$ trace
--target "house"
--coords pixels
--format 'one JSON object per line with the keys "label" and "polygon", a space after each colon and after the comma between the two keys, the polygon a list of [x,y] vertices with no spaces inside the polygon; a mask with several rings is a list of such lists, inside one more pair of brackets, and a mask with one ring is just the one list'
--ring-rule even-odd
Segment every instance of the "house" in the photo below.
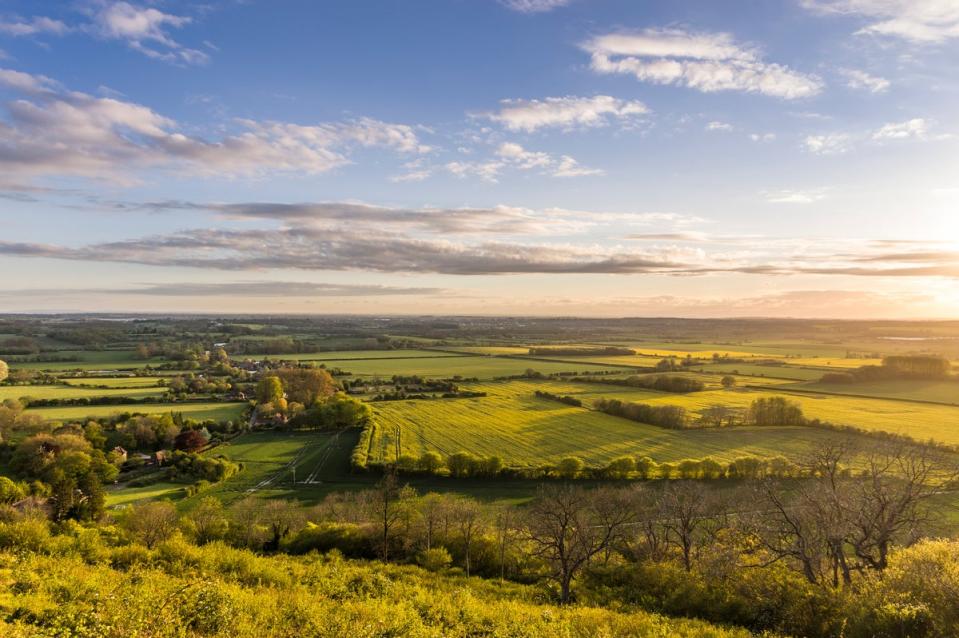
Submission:
{"label": "house", "polygon": [[119,461],[121,463],[125,463],[128,458],[128,452],[122,446],[117,446],[111,451]]}
{"label": "house", "polygon": [[155,452],[151,460],[158,466],[162,466],[165,462],[169,460],[167,451],[163,450],[158,450],[160,451]]}

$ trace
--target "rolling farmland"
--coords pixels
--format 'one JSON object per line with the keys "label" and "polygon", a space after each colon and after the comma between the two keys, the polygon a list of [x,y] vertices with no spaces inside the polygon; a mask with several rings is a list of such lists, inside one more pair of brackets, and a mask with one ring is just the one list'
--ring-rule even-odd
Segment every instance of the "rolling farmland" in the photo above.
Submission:
{"label": "rolling farmland", "polygon": [[810,449],[813,443],[843,436],[829,431],[798,427],[736,428],[717,430],[696,430],[676,431],[639,423],[523,394],[458,400],[398,401],[375,404],[377,425],[371,449],[373,461],[392,461],[398,428],[402,453],[417,456],[430,449],[445,455],[465,450],[478,456],[500,456],[509,467],[534,467],[546,463],[554,463],[566,456],[580,456],[587,464],[602,465],[621,455],[649,455],[659,463],[710,456],[725,462],[746,455],[769,456],[798,455]]}

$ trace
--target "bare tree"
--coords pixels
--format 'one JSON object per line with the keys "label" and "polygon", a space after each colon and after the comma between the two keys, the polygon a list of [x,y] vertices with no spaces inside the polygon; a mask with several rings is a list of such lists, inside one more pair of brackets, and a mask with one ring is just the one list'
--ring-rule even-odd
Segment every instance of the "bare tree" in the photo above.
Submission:
{"label": "bare tree", "polygon": [[495,532],[498,551],[498,556],[500,567],[500,579],[505,580],[507,561],[507,555],[511,544],[515,541],[517,533],[517,514],[515,509],[510,506],[504,506],[497,513],[495,519]]}
{"label": "bare tree", "polygon": [[379,530],[379,537],[380,553],[382,560],[387,561],[389,557],[389,549],[396,533],[396,528],[403,522],[408,520],[407,506],[415,495],[415,491],[407,486],[399,487],[395,472],[387,472],[383,477],[374,490],[369,493],[369,504],[371,515]]}
{"label": "bare tree", "polygon": [[228,521],[225,516],[222,502],[217,498],[209,496],[203,498],[197,506],[189,514],[187,519],[192,527],[197,543],[202,545],[225,536],[228,528]]}
{"label": "bare tree", "polygon": [[482,517],[482,510],[480,506],[474,499],[467,497],[458,499],[453,509],[453,517],[455,525],[463,542],[466,575],[469,576],[471,571],[471,552],[473,543],[477,535],[481,533],[485,523]]}
{"label": "bare tree", "polygon": [[278,550],[283,539],[303,523],[304,518],[301,509],[295,504],[287,500],[269,500],[262,508],[262,519],[269,528],[270,536],[265,548],[274,551]]}
{"label": "bare tree", "polygon": [[849,540],[856,557],[865,568],[880,571],[888,567],[888,554],[893,543],[914,540],[930,522],[931,513],[925,502],[946,484],[955,479],[957,475],[955,465],[947,462],[945,455],[929,447],[897,442],[872,451],[865,458],[865,467],[859,480],[852,483],[850,521],[853,532]]}
{"label": "bare tree", "polygon": [[715,498],[701,483],[690,481],[681,481],[666,486],[659,500],[659,513],[667,544],[677,547],[681,553],[685,570],[691,571],[693,551],[702,533],[711,521],[720,511]]}
{"label": "bare tree", "polygon": [[138,540],[150,549],[159,543],[171,537],[177,529],[179,521],[175,506],[168,501],[156,501],[134,506],[129,512],[125,522],[126,529]]}
{"label": "bare tree", "polygon": [[529,507],[524,526],[525,535],[531,543],[535,552],[549,563],[553,571],[553,577],[559,585],[561,603],[569,603],[571,596],[571,586],[573,579],[592,557],[605,549],[631,519],[630,508],[624,507],[618,498],[610,498],[615,493],[611,490],[585,490],[581,488],[564,485],[560,486],[547,486],[540,489],[535,500]]}

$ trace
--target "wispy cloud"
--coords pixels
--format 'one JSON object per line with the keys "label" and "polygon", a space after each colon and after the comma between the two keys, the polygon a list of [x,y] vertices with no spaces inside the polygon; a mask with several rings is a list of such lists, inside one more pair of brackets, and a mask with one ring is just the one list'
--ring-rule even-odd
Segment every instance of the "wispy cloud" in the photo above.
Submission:
{"label": "wispy cloud", "polygon": [[80,176],[121,182],[136,179],[138,171],[149,168],[189,171],[214,176],[259,175],[275,173],[318,174],[350,163],[351,150],[360,147],[389,149],[403,154],[421,154],[431,149],[420,141],[414,127],[367,118],[305,125],[274,121],[236,120],[231,123],[233,131],[213,140],[187,134],[179,123],[143,105],[116,98],[99,97],[63,89],[50,78],[0,68],[0,83],[21,92],[25,98],[7,104],[8,125],[0,127],[0,144],[5,150],[0,156],[0,171],[7,181],[48,176]]}
{"label": "wispy cloud", "polygon": [[916,42],[936,43],[959,37],[959,4],[951,0],[801,0],[801,4],[809,9],[822,14],[837,14],[858,16],[865,19],[867,24],[856,33],[897,37]]}
{"label": "wispy cloud", "polygon": [[889,89],[891,82],[884,78],[872,75],[864,71],[856,69],[840,69],[839,73],[846,79],[846,85],[852,89],[863,90],[873,93],[884,93]]}
{"label": "wispy cloud", "polygon": [[[98,262],[111,262],[232,271],[291,269],[310,271],[362,271],[396,273],[435,273],[452,275],[557,274],[628,274],[700,276],[720,273],[787,277],[797,275],[900,278],[938,278],[959,279],[959,252],[933,244],[916,244],[902,248],[865,241],[812,238],[784,238],[707,236],[676,229],[674,225],[640,234],[625,233],[591,244],[564,242],[554,236],[536,241],[491,241],[452,232],[417,237],[383,224],[379,230],[356,223],[344,224],[334,230],[289,216],[281,227],[244,230],[222,229],[196,229],[121,241],[103,242],[79,246],[0,241],[0,255]],[[544,211],[545,215],[562,219],[574,211]],[[640,248],[624,246],[622,241],[642,242]]]}
{"label": "wispy cloud", "polygon": [[40,16],[24,19],[0,19],[0,33],[7,35],[18,37],[32,36],[42,34],[62,35],[67,33],[71,30],[69,26],[62,21]]}
{"label": "wispy cloud", "polygon": [[823,191],[793,190],[782,190],[763,193],[765,200],[770,203],[795,204],[807,204],[819,201],[824,197]]}
{"label": "wispy cloud", "polygon": [[708,131],[732,131],[734,127],[730,124],[725,122],[719,121],[710,121],[705,128]]}
{"label": "wispy cloud", "polygon": [[531,14],[548,12],[560,7],[570,4],[572,0],[499,0],[501,4],[514,11],[527,14]]}
{"label": "wispy cloud", "polygon": [[357,297],[380,296],[431,295],[443,293],[444,289],[429,287],[404,287],[376,285],[341,284],[270,280],[272,281],[248,281],[203,283],[189,282],[153,283],[124,288],[30,288],[8,289],[0,291],[2,297],[90,295],[154,296],[169,297],[251,297],[258,298],[281,297]]}
{"label": "wispy cloud", "polygon": [[170,30],[181,28],[191,23],[193,18],[163,12],[153,7],[137,6],[129,2],[105,2],[93,14],[93,27],[96,33],[104,38],[121,40],[133,49],[151,58],[169,62],[188,64],[203,64],[209,61],[208,54],[198,49],[187,47],[181,44],[170,35]]}
{"label": "wispy cloud", "polygon": [[846,153],[851,149],[853,140],[851,135],[844,133],[831,133],[829,134],[810,135],[806,137],[803,143],[804,148],[809,152],[819,155],[834,155]]}
{"label": "wispy cloud", "polygon": [[531,132],[544,128],[557,128],[568,129],[607,126],[613,121],[629,122],[649,113],[647,106],[638,100],[627,101],[604,95],[598,95],[591,97],[566,96],[562,97],[550,97],[540,100],[503,100],[499,111],[486,115],[489,119],[502,124],[509,130]]}
{"label": "wispy cloud", "polygon": [[929,123],[923,118],[914,118],[907,121],[896,123],[890,123],[886,124],[873,133],[872,138],[875,140],[884,140],[923,139],[927,137],[929,127]]}
{"label": "wispy cloud", "polygon": [[787,99],[795,99],[816,95],[823,89],[822,81],[814,75],[801,73],[779,64],[766,62],[758,50],[738,43],[728,33],[697,33],[674,29],[648,29],[640,32],[620,32],[598,36],[581,45],[591,56],[591,68],[598,73],[632,75],[642,81],[658,84],[673,84],[693,88],[704,92],[739,91],[762,94]]}

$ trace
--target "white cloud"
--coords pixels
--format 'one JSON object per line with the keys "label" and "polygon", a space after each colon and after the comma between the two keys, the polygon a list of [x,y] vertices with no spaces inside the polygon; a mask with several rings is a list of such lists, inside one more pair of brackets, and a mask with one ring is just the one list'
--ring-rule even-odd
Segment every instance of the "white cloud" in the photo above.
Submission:
{"label": "white cloud", "polygon": [[802,0],[802,5],[811,10],[821,13],[854,15],[864,17],[870,22],[856,33],[860,34],[871,34],[897,37],[917,42],[939,42],[959,37],[959,3],[954,0]]}
{"label": "white cloud", "polygon": [[39,16],[26,20],[0,20],[0,33],[13,36],[29,36],[43,34],[63,35],[71,29],[66,24],[61,21],[52,19],[45,17]]}
{"label": "white cloud", "polygon": [[788,99],[802,98],[818,94],[822,89],[822,82],[817,76],[797,72],[783,65],[765,62],[758,50],[736,43],[731,35],[724,33],[693,33],[675,29],[649,29],[639,32],[614,33],[599,36],[585,43],[582,47],[592,55],[591,66],[594,71],[608,74],[615,73],[633,75],[639,80],[659,84],[676,84],[707,92],[734,90],[761,94]]}
{"label": "white cloud", "polygon": [[[514,142],[503,142],[494,151],[493,158],[483,161],[450,161],[442,167],[449,173],[459,178],[475,177],[491,183],[496,183],[503,172],[507,170],[524,171],[537,171],[544,175],[563,178],[592,176],[605,174],[602,170],[581,166],[573,157],[566,155],[554,156],[546,152],[529,150]],[[403,175],[393,181],[408,181]],[[409,179],[416,179],[411,172]],[[427,177],[432,173],[426,173]]]}
{"label": "white cloud", "polygon": [[706,131],[729,131],[733,130],[733,126],[729,123],[718,121],[710,121],[706,126]]}
{"label": "white cloud", "polygon": [[546,153],[529,151],[525,149],[519,144],[506,142],[501,144],[497,150],[496,155],[524,169],[548,166],[552,161],[551,157]]}
{"label": "white cloud", "polygon": [[575,159],[567,155],[563,155],[552,174],[555,177],[578,177],[603,175],[604,171],[600,169],[595,169],[581,166]]}
{"label": "white cloud", "polygon": [[890,123],[886,124],[872,134],[872,139],[877,140],[916,139],[924,139],[928,133],[929,123],[921,118],[914,118],[907,121],[898,123]]}
{"label": "white cloud", "polygon": [[888,90],[890,86],[889,80],[881,77],[875,76],[863,71],[855,69],[840,69],[839,73],[846,78],[848,87],[859,90],[865,90],[874,93],[882,93]]}
{"label": "white cloud", "polygon": [[202,64],[208,61],[209,57],[205,52],[183,46],[169,35],[169,30],[183,27],[191,23],[192,18],[165,13],[152,7],[139,7],[123,1],[104,4],[93,16],[94,25],[98,34],[106,38],[125,41],[130,47],[152,58],[170,62],[190,64]]}
{"label": "white cloud", "polygon": [[130,182],[138,170],[159,167],[185,172],[224,176],[259,175],[280,172],[317,175],[348,163],[351,149],[358,147],[384,148],[405,154],[426,153],[430,148],[420,142],[413,127],[366,118],[306,125],[271,121],[235,120],[232,131],[214,140],[186,134],[178,123],[145,106],[128,101],[62,90],[52,79],[0,68],[0,82],[28,97],[7,104],[8,119],[0,129],[0,173],[7,178],[29,179],[47,176],[81,176]]}
{"label": "white cloud", "polygon": [[820,155],[833,155],[845,153],[850,150],[852,142],[852,137],[844,133],[830,133],[832,134],[811,135],[807,136],[803,143],[805,149],[812,153]]}
{"label": "white cloud", "polygon": [[444,167],[448,172],[457,177],[464,178],[470,176],[475,176],[485,181],[493,183],[497,182],[500,172],[506,164],[500,161],[472,162],[466,162],[454,161],[446,164]]}
{"label": "white cloud", "polygon": [[627,101],[604,95],[590,97],[567,96],[563,97],[549,97],[542,100],[503,100],[500,111],[487,115],[491,120],[501,123],[511,130],[520,130],[529,132],[548,127],[560,127],[568,129],[576,127],[596,127],[608,125],[611,120],[629,120],[648,113],[649,109],[641,101]]}
{"label": "white cloud", "polygon": [[500,0],[500,3],[512,10],[522,13],[530,14],[547,12],[557,8],[565,6],[569,4],[572,0]]}
{"label": "white cloud", "polygon": [[47,77],[40,75],[34,75],[14,70],[8,69],[0,68],[0,84],[27,94],[42,93],[56,89],[57,83],[53,80]]}
{"label": "white cloud", "polygon": [[763,143],[775,141],[778,136],[774,133],[752,133],[749,135],[749,139],[754,142]]}
{"label": "white cloud", "polygon": [[820,191],[783,190],[779,191],[762,193],[768,203],[796,204],[806,204],[813,203],[822,199],[825,195]]}

